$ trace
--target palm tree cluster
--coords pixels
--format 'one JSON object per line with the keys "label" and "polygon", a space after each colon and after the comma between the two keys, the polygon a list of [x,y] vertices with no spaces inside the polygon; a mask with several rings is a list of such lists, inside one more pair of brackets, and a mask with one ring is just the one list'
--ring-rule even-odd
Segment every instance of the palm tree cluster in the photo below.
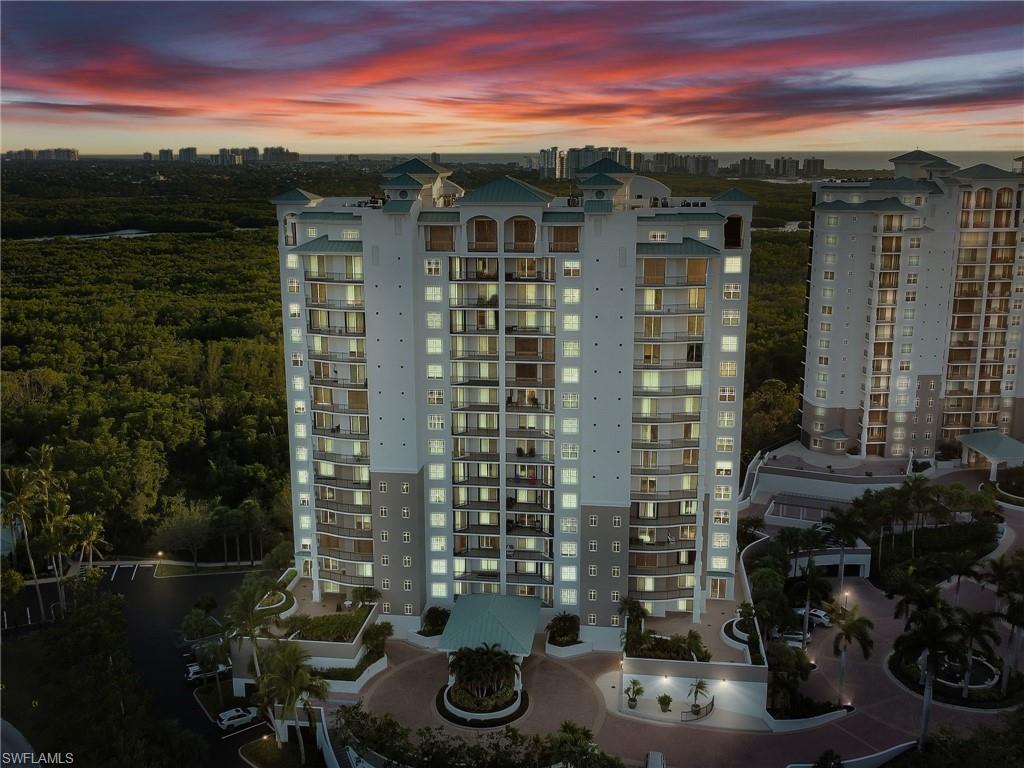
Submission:
{"label": "palm tree cluster", "polygon": [[264,672],[258,682],[258,698],[268,706],[279,705],[286,716],[290,715],[295,724],[301,764],[305,764],[306,760],[304,739],[299,722],[299,709],[304,710],[306,722],[313,723],[312,699],[325,699],[328,694],[328,683],[321,677],[316,675],[309,664],[310,656],[298,643],[275,641],[268,651]]}
{"label": "palm tree cluster", "polygon": [[898,638],[895,645],[899,668],[906,670],[916,664],[923,693],[919,747],[926,742],[936,677],[952,665],[954,674],[960,677],[962,700],[969,697],[975,658],[978,653],[992,659],[1002,641],[998,629],[999,620],[1005,621],[1010,627],[1008,647],[1001,675],[1001,693],[1007,695],[1010,683],[1017,674],[1015,667],[1019,649],[1021,631],[1024,627],[1024,551],[1018,550],[1011,555],[1003,555],[987,562],[983,568],[976,568],[977,577],[993,585],[999,604],[997,611],[971,611],[952,605],[943,599],[939,587],[907,577],[900,586],[901,596],[896,605],[895,617],[906,619],[905,633]]}
{"label": "palm tree cluster", "polygon": [[578,615],[562,612],[553,617],[547,625],[546,630],[549,634],[549,642],[558,646],[567,646],[577,643],[579,639],[580,620]]}
{"label": "palm tree cluster", "polygon": [[71,499],[67,490],[67,477],[55,469],[53,448],[47,444],[28,450],[29,463],[28,467],[10,467],[3,470],[4,490],[4,503],[2,509],[2,522],[21,536],[38,599],[41,620],[47,619],[31,543],[38,545],[57,579],[58,599],[62,611],[67,610],[64,580],[70,559],[77,551],[79,561],[84,560],[87,554],[90,566],[101,546],[108,546],[103,537],[103,520],[97,513],[72,510]]}
{"label": "palm tree cluster", "polygon": [[497,644],[484,643],[474,648],[463,647],[449,655],[449,672],[454,679],[454,687],[477,700],[487,699],[512,689],[516,679],[521,673],[521,665],[512,655]]}

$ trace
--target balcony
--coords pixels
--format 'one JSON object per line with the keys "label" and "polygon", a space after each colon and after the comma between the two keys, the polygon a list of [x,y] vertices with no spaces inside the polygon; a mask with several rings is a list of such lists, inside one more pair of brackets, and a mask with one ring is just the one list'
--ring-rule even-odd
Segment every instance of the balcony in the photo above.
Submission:
{"label": "balcony", "polygon": [[492,270],[480,270],[472,269],[450,270],[449,279],[453,282],[497,282],[499,278],[499,273],[496,268]]}
{"label": "balcony", "polygon": [[475,376],[464,375],[452,378],[451,382],[452,386],[494,387],[498,386],[499,380],[497,375],[483,377],[479,375]]}
{"label": "balcony", "polygon": [[630,589],[628,593],[629,597],[635,598],[641,601],[645,601],[669,599],[693,597],[693,588],[687,588],[685,589],[642,591]]}
{"label": "balcony", "polygon": [[634,359],[633,366],[634,370],[678,370],[698,368],[702,367],[702,360],[697,360],[693,361],[682,358],[661,358],[659,359]]}
{"label": "balcony", "polygon": [[548,244],[548,251],[554,253],[575,253],[579,252],[579,240],[573,241],[550,241]]}
{"label": "balcony", "polygon": [[699,447],[699,439],[673,438],[649,441],[637,438],[633,438],[631,447],[635,449],[646,449],[651,450]]}
{"label": "balcony", "polygon": [[673,412],[653,413],[632,413],[632,422],[640,424],[649,423],[653,424],[672,423],[685,423],[698,421],[701,418],[699,412],[685,412],[671,411]]}
{"label": "balcony", "polygon": [[635,465],[631,465],[631,474],[647,476],[656,475],[683,474],[689,472],[696,472],[698,466],[694,464],[673,464],[671,465],[659,465],[655,466]]}
{"label": "balcony", "polygon": [[452,406],[452,410],[456,412],[498,412],[499,406],[497,402],[469,401],[453,401]]}
{"label": "balcony", "polygon": [[628,567],[628,575],[634,577],[665,576],[671,576],[691,574],[695,572],[693,564],[687,564],[676,563],[654,566],[639,566],[631,564]]}
{"label": "balcony", "polygon": [[493,240],[470,240],[467,245],[467,250],[470,252],[497,252],[497,241]]}
{"label": "balcony", "polygon": [[335,272],[319,271],[315,272],[309,271],[304,272],[305,280],[312,282],[358,283],[362,283],[364,279],[362,271],[347,270],[342,272]]}
{"label": "balcony", "polygon": [[638,315],[653,315],[657,316],[680,315],[704,312],[704,305],[699,303],[672,303],[668,304],[658,303],[643,303],[635,305],[635,313]]}
{"label": "balcony", "polygon": [[355,465],[369,465],[369,456],[365,455],[350,455],[324,451],[314,451],[314,459],[338,464]]}
{"label": "balcony", "polygon": [[359,405],[339,404],[331,402],[311,402],[311,409],[315,411],[321,411],[334,413],[358,415],[368,415],[368,405]]}
{"label": "balcony", "polygon": [[359,490],[368,490],[370,486],[369,480],[360,480],[353,478],[315,474],[314,479],[315,484],[339,488]]}
{"label": "balcony", "polygon": [[506,361],[520,362],[551,363],[555,363],[555,355],[553,347],[546,350],[538,350],[535,348],[529,348],[519,349],[514,346],[506,346],[505,355]]}
{"label": "balcony", "polygon": [[372,576],[349,575],[345,570],[334,571],[321,565],[319,570],[320,578],[329,581],[335,582],[347,586],[356,586],[371,587],[375,584]]}
{"label": "balcony", "polygon": [[335,499],[319,498],[314,498],[314,504],[315,508],[329,510],[348,514],[363,515],[370,515],[370,507],[368,504],[364,505],[360,505],[343,502]]}
{"label": "balcony", "polygon": [[505,334],[509,336],[554,336],[556,327],[552,324],[545,324],[529,325],[515,324],[505,326]]}
{"label": "balcony", "polygon": [[633,389],[633,395],[640,397],[668,397],[697,395],[701,395],[701,387],[697,386],[671,385],[655,387],[649,386],[637,386],[635,385]]}
{"label": "balcony", "polygon": [[541,550],[519,549],[512,545],[506,547],[505,556],[506,560],[515,561],[540,562],[554,562],[551,553]]}
{"label": "balcony", "polygon": [[348,309],[360,309],[364,307],[364,302],[362,297],[347,299],[319,299],[307,296],[305,300],[305,304],[306,308],[347,310]]}
{"label": "balcony", "polygon": [[[478,511],[493,512],[500,511],[500,503],[497,501],[493,501],[477,499],[470,499],[468,500],[454,504],[453,509],[461,511]],[[493,527],[497,530],[497,525]]]}
{"label": "balcony", "polygon": [[648,491],[630,490],[630,500],[641,501],[670,500],[676,500],[693,499],[697,498],[697,491],[679,488],[659,491]]}
{"label": "balcony", "polygon": [[[629,551],[634,552],[674,552],[696,549],[696,539],[669,539],[654,541],[645,541],[641,539],[630,537],[629,542]],[[672,564],[672,568],[689,568],[689,572],[693,572],[694,565]],[[631,570],[636,566],[630,565]]]}
{"label": "balcony", "polygon": [[554,460],[553,454],[548,454],[542,453],[538,456],[532,448],[529,452],[506,453],[506,461],[511,463],[520,464],[552,464]]}
{"label": "balcony", "polygon": [[498,326],[475,325],[452,325],[449,332],[453,335],[498,335]]}
{"label": "balcony", "polygon": [[509,253],[533,253],[535,250],[535,242],[515,241],[506,241],[504,244],[504,252]]}
{"label": "balcony", "polygon": [[518,572],[508,572],[506,581],[511,584],[544,585],[553,585],[553,580],[538,573]]}
{"label": "balcony", "polygon": [[365,362],[365,351],[349,351],[339,352],[308,350],[308,356],[310,360],[314,360],[336,362]]}
{"label": "balcony", "polygon": [[532,488],[553,489],[553,478],[538,477],[534,475],[521,476],[519,475],[514,475],[506,477],[506,485],[510,488]]}
{"label": "balcony", "polygon": [[491,559],[496,560],[501,558],[501,551],[497,548],[481,548],[465,547],[467,548],[457,549],[452,553],[454,557],[482,559]]}
{"label": "balcony", "polygon": [[555,276],[554,271],[540,270],[517,270],[515,271],[505,271],[505,281],[513,283],[543,283],[554,282]]}
{"label": "balcony", "polygon": [[500,436],[500,431],[496,428],[486,428],[477,426],[473,427],[462,427],[456,428],[453,424],[452,435],[456,437],[479,437],[496,438]]}
{"label": "balcony", "polygon": [[340,424],[330,428],[324,427],[313,427],[312,431],[314,435],[339,439],[367,439],[369,434],[368,431],[359,432],[343,429]]}
{"label": "balcony", "polygon": [[323,326],[315,327],[312,325],[307,325],[307,331],[312,334],[351,337],[365,337],[365,326]]}
{"label": "balcony", "polygon": [[498,354],[497,350],[491,351],[487,351],[464,349],[453,347],[450,351],[450,359],[455,360],[478,361],[494,361],[498,360]]}
{"label": "balcony", "polygon": [[642,274],[637,275],[635,285],[638,287],[677,287],[704,286],[706,283],[706,275],[697,276],[679,275],[667,275],[657,274],[647,275]]}
{"label": "balcony", "polygon": [[506,500],[506,510],[509,512],[539,514],[553,514],[553,509],[543,504],[532,502],[520,502],[515,500],[513,496]]}
{"label": "balcony", "polygon": [[670,330],[658,331],[651,329],[642,329],[634,331],[634,341],[645,342],[657,341],[664,342],[694,342],[703,340],[703,333],[695,333],[688,331],[674,331]]}
{"label": "balcony", "polygon": [[534,389],[554,389],[556,386],[555,379],[549,378],[514,377],[506,378],[505,383],[507,387]]}
{"label": "balcony", "polygon": [[318,521],[316,527],[317,532],[328,535],[350,538],[369,539],[373,539],[373,532],[370,527],[360,528],[345,527],[340,525],[321,522]]}
{"label": "balcony", "polygon": [[363,389],[367,388],[367,382],[366,378],[354,379],[349,379],[337,377],[324,378],[313,376],[310,380],[313,385],[344,388]]}
{"label": "balcony", "polygon": [[483,582],[496,582],[500,580],[500,571],[467,570],[463,572],[454,572],[453,578],[460,581]]}
{"label": "balcony", "polygon": [[480,296],[462,295],[449,298],[449,308],[468,308],[472,309],[477,308],[498,309],[499,305],[499,301],[498,296],[494,295],[490,296]]}
{"label": "balcony", "polygon": [[452,455],[452,460],[456,462],[477,462],[494,463],[499,461],[499,453],[495,451],[493,452],[463,452]]}
{"label": "balcony", "polygon": [[373,562],[373,554],[372,550],[367,552],[346,550],[321,546],[318,543],[318,554],[332,559],[350,562]]}
{"label": "balcony", "polygon": [[554,413],[554,407],[553,401],[539,400],[536,398],[527,399],[524,397],[521,399],[506,398],[505,410],[510,413]]}
{"label": "balcony", "polygon": [[527,310],[534,309],[553,309],[557,306],[553,296],[547,296],[525,297],[520,296],[508,297],[507,295],[505,303],[506,309],[523,309]]}
{"label": "balcony", "polygon": [[453,477],[452,485],[458,487],[497,487],[501,484],[498,477],[472,475],[468,475],[460,478]]}

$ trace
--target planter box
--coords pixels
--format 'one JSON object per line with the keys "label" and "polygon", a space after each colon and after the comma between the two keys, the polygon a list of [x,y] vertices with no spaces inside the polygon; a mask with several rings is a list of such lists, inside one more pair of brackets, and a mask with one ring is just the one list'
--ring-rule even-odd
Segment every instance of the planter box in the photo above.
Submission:
{"label": "planter box", "polygon": [[364,670],[360,677],[353,681],[331,680],[325,680],[328,685],[328,690],[333,693],[347,693],[354,694],[359,693],[369,680],[387,668],[388,664],[387,656],[385,655],[369,666]]}
{"label": "planter box", "polygon": [[406,641],[419,647],[430,649],[436,649],[440,640],[442,635],[439,635],[428,637],[421,635],[416,632],[410,632],[407,634]]}
{"label": "planter box", "polygon": [[574,645],[562,647],[553,645],[546,641],[545,644],[545,651],[546,655],[556,658],[571,658],[593,652],[593,643],[590,641],[582,641]]}

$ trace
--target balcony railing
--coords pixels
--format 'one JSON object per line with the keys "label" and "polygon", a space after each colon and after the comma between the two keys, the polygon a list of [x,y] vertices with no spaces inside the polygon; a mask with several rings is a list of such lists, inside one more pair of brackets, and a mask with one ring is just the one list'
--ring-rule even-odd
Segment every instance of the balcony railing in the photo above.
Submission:
{"label": "balcony railing", "polygon": [[685,275],[645,275],[641,274],[636,277],[636,286],[649,287],[663,287],[702,286],[706,284],[706,276],[697,277]]}
{"label": "balcony railing", "polygon": [[307,296],[305,302],[306,307],[322,309],[339,309],[364,308],[364,303],[362,297],[347,299],[318,299]]}
{"label": "balcony railing", "polygon": [[349,271],[340,272],[314,271],[305,271],[304,276],[307,281],[322,282],[362,282],[364,279],[362,271]]}
{"label": "balcony railing", "polygon": [[467,250],[470,252],[497,252],[497,242],[488,240],[474,240],[468,242]]}
{"label": "balcony railing", "polygon": [[554,335],[555,331],[555,326],[546,324],[534,325],[527,325],[515,324],[515,325],[505,325],[505,333],[508,335],[519,335],[540,336]]}
{"label": "balcony railing", "polygon": [[316,360],[338,362],[365,362],[365,352],[352,351],[338,352],[308,350],[308,356],[310,360]]}
{"label": "balcony railing", "polygon": [[634,396],[665,396],[669,397],[676,396],[701,395],[701,386],[670,385],[654,386],[635,385],[633,389]]}
{"label": "balcony railing", "polygon": [[552,241],[548,243],[548,251],[555,253],[574,253],[579,251],[579,241]]}
{"label": "balcony railing", "polygon": [[504,244],[504,251],[512,253],[533,253],[535,249],[535,245],[534,242],[519,241],[506,241]]}
{"label": "balcony railing", "polygon": [[700,341],[704,338],[703,334],[698,334],[687,331],[661,331],[656,333],[645,329],[635,331],[634,338],[635,341],[687,342]]}
{"label": "balcony railing", "polygon": [[635,313],[641,315],[656,315],[660,316],[669,315],[678,315],[704,312],[704,305],[699,303],[678,303],[666,304],[644,303],[635,305]]}
{"label": "balcony railing", "polygon": [[531,271],[523,272],[521,271],[505,272],[505,278],[506,282],[524,282],[528,283],[543,282],[554,282],[555,276],[553,271]]}
{"label": "balcony railing", "polygon": [[655,369],[663,370],[668,369],[674,369],[678,370],[685,369],[698,368],[702,367],[702,360],[693,361],[682,358],[662,358],[657,360],[647,359],[635,359],[633,363],[633,368],[638,370]]}
{"label": "balcony railing", "polygon": [[673,412],[661,412],[653,414],[649,413],[638,413],[634,412],[632,415],[632,421],[636,423],[678,423],[699,421],[700,413],[671,411]]}
{"label": "balcony railing", "polygon": [[323,335],[325,334],[330,335],[350,337],[365,337],[365,326],[313,326],[311,324],[307,326],[307,331],[312,334]]}

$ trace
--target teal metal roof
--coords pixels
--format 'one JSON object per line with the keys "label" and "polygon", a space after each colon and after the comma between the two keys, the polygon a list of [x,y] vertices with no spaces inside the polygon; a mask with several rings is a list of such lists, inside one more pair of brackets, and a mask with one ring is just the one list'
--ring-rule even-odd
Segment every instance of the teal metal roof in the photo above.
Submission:
{"label": "teal metal roof", "polygon": [[420,190],[426,185],[408,174],[401,174],[397,176],[386,180],[382,185],[383,188],[403,188]]}
{"label": "teal metal roof", "polygon": [[858,203],[853,203],[845,201],[835,201],[819,203],[813,207],[818,210],[847,211],[865,211],[885,213],[896,213],[913,212],[917,209],[904,205],[895,196],[878,200],[871,200]]}
{"label": "teal metal roof", "polygon": [[323,235],[296,247],[288,249],[292,252],[301,253],[312,253],[316,254],[323,253],[361,253],[363,249],[362,241],[352,240],[329,240],[327,235]]}
{"label": "teal metal roof", "polygon": [[723,202],[756,203],[756,199],[749,195],[735,188],[731,188],[711,198],[715,201]]}
{"label": "teal metal roof", "polygon": [[448,169],[438,164],[418,158],[413,158],[387,170],[384,174],[425,174],[438,175],[452,172]]}
{"label": "teal metal roof", "polygon": [[986,163],[981,163],[956,172],[951,175],[958,178],[983,179],[1012,179],[1021,180],[1022,177],[1018,175]]}
{"label": "teal metal roof", "polygon": [[634,174],[633,169],[627,167],[611,159],[605,158],[597,161],[577,171],[577,176],[582,176],[590,174]]}
{"label": "teal metal roof", "polygon": [[456,210],[448,210],[444,211],[421,211],[418,218],[418,223],[443,223],[458,224],[460,221],[460,213]]}
{"label": "teal metal roof", "polygon": [[294,188],[280,194],[273,198],[270,202],[274,204],[308,204],[310,201],[323,199],[317,195],[298,188]]}
{"label": "teal metal roof", "polygon": [[675,223],[687,224],[700,223],[720,223],[725,221],[725,216],[717,212],[705,211],[698,212],[676,212],[663,214],[659,213],[638,217],[638,222]]}
{"label": "teal metal roof", "polygon": [[414,202],[413,200],[387,200],[382,209],[384,213],[391,214],[405,214],[409,213]]}
{"label": "teal metal roof", "polygon": [[504,176],[467,193],[458,201],[458,205],[487,204],[525,203],[545,204],[552,200],[554,196],[521,180],[508,176]]}
{"label": "teal metal roof", "polygon": [[687,256],[703,256],[716,255],[721,252],[713,247],[692,238],[683,238],[682,242],[647,242],[637,243],[636,250],[637,255]]}
{"label": "teal metal roof", "polygon": [[611,200],[589,200],[584,202],[584,213],[593,214],[609,214],[613,212],[613,204]]}
{"label": "teal metal roof", "polygon": [[585,219],[583,212],[567,211],[544,211],[542,215],[542,223],[583,223]]}
{"label": "teal metal roof", "polygon": [[469,594],[458,596],[437,647],[443,651],[455,651],[464,647],[476,647],[484,643],[496,644],[513,655],[525,657],[530,655],[538,623],[540,599],[494,594]]}
{"label": "teal metal roof", "polygon": [[305,211],[298,214],[299,220],[332,221],[342,221],[361,222],[360,216],[350,212],[314,211]]}
{"label": "teal metal roof", "polygon": [[936,155],[920,150],[915,150],[895,157],[890,158],[890,162],[914,162],[937,161],[942,161],[945,159]]}
{"label": "teal metal roof", "polygon": [[578,183],[577,186],[582,189],[585,188],[615,188],[623,186],[622,182],[604,173],[597,173]]}
{"label": "teal metal roof", "polygon": [[1024,459],[1024,443],[1000,433],[996,430],[991,430],[959,436],[959,442],[970,449],[982,454],[991,461],[999,462],[1012,459]]}

